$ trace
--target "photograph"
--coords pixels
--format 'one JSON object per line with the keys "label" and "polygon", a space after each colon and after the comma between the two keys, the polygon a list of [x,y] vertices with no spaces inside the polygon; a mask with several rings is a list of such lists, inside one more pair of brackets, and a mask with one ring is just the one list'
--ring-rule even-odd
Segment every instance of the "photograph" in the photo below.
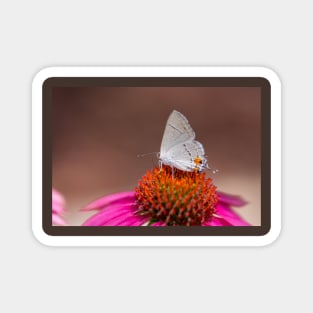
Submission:
{"label": "photograph", "polygon": [[139,83],[119,86],[108,84],[69,86],[54,86],[51,90],[51,102],[52,180],[52,226],[204,226],[210,227],[237,226],[261,226],[261,86],[195,86],[183,85],[165,86],[161,84],[143,86]]}

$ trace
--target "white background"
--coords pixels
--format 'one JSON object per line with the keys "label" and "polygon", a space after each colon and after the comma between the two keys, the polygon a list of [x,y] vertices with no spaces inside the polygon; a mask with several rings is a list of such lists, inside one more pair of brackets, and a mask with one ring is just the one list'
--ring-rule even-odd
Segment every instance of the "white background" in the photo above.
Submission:
{"label": "white background", "polygon": [[[1,52],[0,57],[1,80],[0,133],[2,146],[0,163],[2,207],[1,240],[1,312],[128,312],[193,311],[236,312],[295,311],[308,312],[312,310],[310,282],[312,278],[312,263],[311,222],[313,215],[311,196],[312,155],[311,144],[312,123],[310,114],[312,110],[311,83],[312,59],[311,30],[313,26],[310,1],[299,1],[293,5],[284,1],[220,1],[212,3],[205,1],[160,1],[159,2],[135,1],[88,1],[88,6],[83,6],[81,1],[54,1],[50,3],[41,1],[12,1],[0,7]],[[37,242],[31,231],[31,83],[35,73],[46,66],[74,66],[141,65],[266,66],[276,71],[281,78],[283,91],[283,219],[281,236],[274,244],[261,248],[49,248]]]}

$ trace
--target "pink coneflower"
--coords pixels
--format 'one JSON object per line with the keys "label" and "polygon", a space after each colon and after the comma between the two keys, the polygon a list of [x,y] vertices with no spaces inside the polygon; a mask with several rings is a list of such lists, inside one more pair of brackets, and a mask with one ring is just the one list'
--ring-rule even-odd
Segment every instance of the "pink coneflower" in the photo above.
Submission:
{"label": "pink coneflower", "polygon": [[64,212],[64,206],[65,202],[64,198],[59,192],[54,189],[52,189],[52,224],[55,225],[65,226],[67,224],[66,223],[62,217],[62,215]]}
{"label": "pink coneflower", "polygon": [[250,226],[230,208],[233,206],[243,206],[245,203],[240,197],[232,196],[216,191],[216,187],[212,183],[212,179],[206,178],[205,173],[189,172],[173,169],[168,166],[163,166],[161,169],[157,167],[145,174],[134,191],[118,193],[103,197],[93,202],[84,208],[83,211],[97,210],[98,212],[86,221],[82,226]]}

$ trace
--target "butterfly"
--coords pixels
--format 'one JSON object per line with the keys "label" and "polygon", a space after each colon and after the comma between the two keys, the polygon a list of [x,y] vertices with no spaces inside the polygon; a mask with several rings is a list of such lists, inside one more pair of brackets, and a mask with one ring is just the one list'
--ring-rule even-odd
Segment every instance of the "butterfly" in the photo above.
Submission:
{"label": "butterfly", "polygon": [[170,115],[167,121],[162,140],[159,156],[160,168],[163,164],[185,171],[192,172],[194,171],[199,172],[207,168],[209,168],[206,160],[204,149],[201,143],[195,140],[195,132],[191,127],[186,117],[181,113],[175,110]]}

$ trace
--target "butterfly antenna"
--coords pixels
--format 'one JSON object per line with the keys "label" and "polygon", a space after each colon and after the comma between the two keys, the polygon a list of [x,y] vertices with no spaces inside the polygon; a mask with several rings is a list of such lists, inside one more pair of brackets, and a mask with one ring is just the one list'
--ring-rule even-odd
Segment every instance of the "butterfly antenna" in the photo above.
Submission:
{"label": "butterfly antenna", "polygon": [[141,154],[137,154],[137,157],[144,157],[148,155],[156,154],[156,155],[160,152],[151,152],[149,153]]}

